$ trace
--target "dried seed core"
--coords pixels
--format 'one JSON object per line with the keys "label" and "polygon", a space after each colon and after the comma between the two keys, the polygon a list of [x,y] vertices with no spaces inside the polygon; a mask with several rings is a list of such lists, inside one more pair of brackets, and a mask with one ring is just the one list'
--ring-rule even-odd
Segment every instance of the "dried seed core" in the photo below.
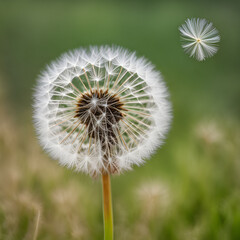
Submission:
{"label": "dried seed core", "polygon": [[88,133],[88,137],[100,141],[102,149],[110,148],[110,145],[114,145],[118,143],[117,138],[118,123],[124,116],[123,110],[124,111],[123,104],[117,95],[109,93],[108,90],[94,89],[89,92],[85,92],[80,95],[78,99],[75,113],[76,113],[74,117],[79,119],[81,123],[85,125],[87,129]]}
{"label": "dried seed core", "polygon": [[115,163],[115,157],[112,153],[113,149],[119,142],[119,122],[124,116],[123,112],[128,110],[123,108],[123,104],[124,105],[116,94],[109,93],[108,90],[96,89],[92,89],[92,91],[83,93],[78,97],[76,109],[74,117],[79,119],[80,122],[86,126],[87,132],[89,139],[94,139],[100,143],[101,148],[105,154],[103,156],[103,161],[105,165],[106,169],[102,169],[102,173],[107,169],[108,172],[113,173],[119,172],[116,164],[113,164],[110,168],[109,161],[110,157]]}

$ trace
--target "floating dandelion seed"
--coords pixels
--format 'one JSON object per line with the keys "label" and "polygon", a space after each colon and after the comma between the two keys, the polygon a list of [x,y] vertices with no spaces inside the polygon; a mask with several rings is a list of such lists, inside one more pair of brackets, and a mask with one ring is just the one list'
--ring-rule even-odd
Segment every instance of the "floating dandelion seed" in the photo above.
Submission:
{"label": "floating dandelion seed", "polygon": [[155,71],[152,65],[143,58],[137,58],[135,54],[118,47],[93,47],[88,50],[80,49],[63,55],[46,69],[39,78],[35,93],[34,116],[35,124],[40,141],[45,150],[55,159],[59,160],[61,164],[91,175],[98,175],[104,173],[114,174],[130,169],[134,164],[139,165],[160,145],[168,129],[170,120],[170,107],[167,98],[167,90],[159,72]]}
{"label": "floating dandelion seed", "polygon": [[213,25],[212,23],[208,23],[206,19],[201,19],[197,18],[197,19],[193,18],[195,19],[187,19],[183,25],[179,27],[179,28],[183,42],[182,46],[186,53],[187,53],[191,56],[189,57],[194,57],[199,61],[205,60],[205,58],[213,56],[217,51],[218,49],[217,44],[220,40],[220,37],[217,30]]}
{"label": "floating dandelion seed", "polygon": [[93,176],[102,175],[104,211],[104,232],[106,240],[113,239],[113,224],[110,179],[109,175],[122,172],[131,169],[134,164],[139,165],[161,144],[168,129],[171,117],[167,90],[159,72],[155,71],[153,66],[143,58],[137,58],[135,54],[118,47],[93,47],[89,49],[79,49],[61,56],[58,61],[53,62],[42,74],[39,78],[35,93],[34,116],[35,125],[41,144],[48,153],[62,164]]}

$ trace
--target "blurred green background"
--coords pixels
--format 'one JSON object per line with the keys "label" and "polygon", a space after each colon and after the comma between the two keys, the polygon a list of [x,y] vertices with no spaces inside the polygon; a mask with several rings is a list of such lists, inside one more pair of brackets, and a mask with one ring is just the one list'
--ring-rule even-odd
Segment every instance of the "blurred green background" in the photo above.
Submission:
{"label": "blurred green background", "polygon": [[[75,0],[9,1],[0,0],[0,239],[6,240],[51,239],[103,239],[101,199],[101,182],[61,167],[42,152],[35,137],[31,116],[32,94],[36,78],[45,65],[67,50],[89,45],[116,44],[137,52],[137,56],[146,56],[162,73],[170,91],[174,117],[171,130],[165,144],[145,165],[123,175],[112,177],[115,235],[115,239],[175,240],[190,239],[219,240],[240,239],[240,81],[240,1],[126,1],[79,1]],[[219,30],[221,37],[219,52],[213,57],[203,62],[199,62],[185,55],[181,47],[178,28],[186,19],[192,17],[207,18]]]}

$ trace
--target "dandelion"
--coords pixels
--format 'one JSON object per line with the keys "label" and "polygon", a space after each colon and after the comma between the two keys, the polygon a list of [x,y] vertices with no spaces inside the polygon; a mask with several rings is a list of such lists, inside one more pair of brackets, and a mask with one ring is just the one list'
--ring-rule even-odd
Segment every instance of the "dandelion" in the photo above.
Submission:
{"label": "dandelion", "polygon": [[205,58],[213,56],[217,51],[218,49],[217,44],[220,40],[220,37],[217,30],[213,25],[212,23],[208,23],[206,19],[201,19],[197,18],[197,19],[193,18],[195,19],[187,19],[183,25],[179,27],[179,28],[183,43],[182,46],[186,53],[187,53],[191,56],[189,57],[194,57],[199,61],[205,60]]}
{"label": "dandelion", "polygon": [[[152,181],[150,182],[146,182],[140,185],[137,189],[137,194],[139,203],[142,205],[142,209],[144,209],[142,213],[142,218],[143,218],[145,222],[155,218],[162,214],[166,213],[167,210],[170,205],[171,200],[170,197],[170,192],[168,186],[167,186],[163,183],[159,181]],[[161,210],[161,212],[158,211]]]}
{"label": "dandelion", "polygon": [[110,181],[110,175],[119,173],[131,169],[133,165],[140,165],[161,145],[169,127],[171,117],[170,110],[170,105],[167,99],[168,95],[166,87],[159,72],[147,61],[143,58],[137,58],[135,54],[119,47],[104,47],[92,47],[88,49],[78,49],[62,55],[57,61],[51,63],[49,67],[40,75],[35,92],[34,118],[37,134],[41,144],[51,157],[58,160],[60,164],[92,176],[102,175],[105,227],[105,239],[112,239],[112,219]]}
{"label": "dandelion", "polygon": [[217,123],[217,122],[209,120],[208,121],[204,120],[197,125],[195,131],[196,137],[204,142],[208,145],[212,145],[221,143],[222,142],[223,142],[224,137],[220,127]]}

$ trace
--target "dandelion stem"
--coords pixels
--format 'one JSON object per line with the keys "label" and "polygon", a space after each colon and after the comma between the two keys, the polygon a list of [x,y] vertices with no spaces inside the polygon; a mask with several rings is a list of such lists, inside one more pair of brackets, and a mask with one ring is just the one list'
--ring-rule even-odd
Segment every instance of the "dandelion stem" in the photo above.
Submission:
{"label": "dandelion stem", "polygon": [[112,205],[111,190],[110,175],[108,174],[102,174],[102,180],[103,198],[103,203],[104,221],[104,240],[113,240],[113,220]]}

